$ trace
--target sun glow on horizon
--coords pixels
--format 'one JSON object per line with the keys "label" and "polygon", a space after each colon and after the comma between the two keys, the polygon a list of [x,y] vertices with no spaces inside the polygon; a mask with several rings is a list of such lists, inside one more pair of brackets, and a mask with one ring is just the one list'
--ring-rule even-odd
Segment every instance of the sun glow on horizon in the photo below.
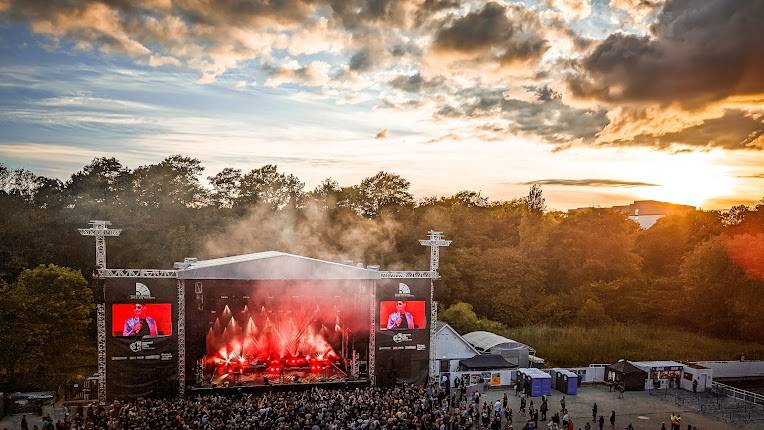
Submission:
{"label": "sun glow on horizon", "polygon": [[692,205],[698,207],[710,200],[734,194],[734,180],[722,163],[719,163],[719,159],[725,156],[720,150],[712,152],[696,152],[673,154],[660,154],[649,162],[651,174],[650,182],[657,184],[657,186],[644,188],[644,196],[651,199]]}

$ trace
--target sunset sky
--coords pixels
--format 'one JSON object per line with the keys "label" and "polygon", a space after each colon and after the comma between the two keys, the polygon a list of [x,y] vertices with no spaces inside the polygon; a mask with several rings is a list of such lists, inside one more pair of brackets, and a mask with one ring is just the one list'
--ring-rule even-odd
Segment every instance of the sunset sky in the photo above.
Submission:
{"label": "sunset sky", "polygon": [[496,200],[522,196],[532,183],[541,183],[551,209],[622,204],[637,199],[658,199],[717,209],[761,200],[764,191],[764,0],[531,0],[523,2],[439,0],[220,0],[154,0],[64,1],[0,0],[0,163],[64,179],[97,156],[114,156],[132,169],[180,152],[203,160],[207,177],[228,166],[249,170],[271,162],[302,179],[310,189],[329,176],[348,186],[383,169],[407,177],[417,197],[452,194],[469,188]]}

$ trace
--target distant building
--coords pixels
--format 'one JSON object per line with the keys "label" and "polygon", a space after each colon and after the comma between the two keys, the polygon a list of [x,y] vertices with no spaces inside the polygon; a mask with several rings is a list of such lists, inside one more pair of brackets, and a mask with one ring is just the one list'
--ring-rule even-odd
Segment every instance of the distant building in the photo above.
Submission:
{"label": "distant building", "polygon": [[439,363],[440,372],[453,372],[458,370],[460,360],[471,358],[481,354],[455,330],[445,322],[437,321],[436,326],[435,356]]}
{"label": "distant building", "polygon": [[[697,209],[692,206],[652,200],[643,200],[641,201],[635,201],[629,205],[615,206],[611,207],[611,209],[622,211],[632,220],[638,223],[642,229],[648,229],[654,225],[659,219],[667,215],[679,215],[688,213]],[[579,208],[568,211],[573,212],[589,208]]]}
{"label": "distant building", "polygon": [[474,331],[464,335],[463,338],[482,354],[497,354],[501,356],[509,362],[522,368],[527,368],[532,366],[531,357],[538,360],[535,356],[535,350],[527,345],[521,343],[490,332],[482,331]]}

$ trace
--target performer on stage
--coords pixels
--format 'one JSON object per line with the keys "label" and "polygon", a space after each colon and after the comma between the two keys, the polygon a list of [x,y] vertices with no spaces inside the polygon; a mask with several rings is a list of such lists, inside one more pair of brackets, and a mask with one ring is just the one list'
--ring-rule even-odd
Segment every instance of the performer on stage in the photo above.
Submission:
{"label": "performer on stage", "polygon": [[126,319],[124,323],[123,336],[158,336],[158,331],[156,321],[150,316],[143,316],[143,312],[145,308],[144,304],[136,303],[134,307],[134,316]]}
{"label": "performer on stage", "polygon": [[390,330],[407,330],[415,328],[414,323],[413,315],[405,310],[406,302],[402,301],[398,301],[396,304],[396,312],[391,313],[388,318],[387,329]]}

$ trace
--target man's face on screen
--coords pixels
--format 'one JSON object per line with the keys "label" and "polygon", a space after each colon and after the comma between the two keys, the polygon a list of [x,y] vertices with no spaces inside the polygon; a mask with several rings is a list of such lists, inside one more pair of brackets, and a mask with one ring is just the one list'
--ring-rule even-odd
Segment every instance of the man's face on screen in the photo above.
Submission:
{"label": "man's face on screen", "polygon": [[402,301],[398,301],[396,304],[396,310],[399,312],[401,312],[405,311],[405,302]]}
{"label": "man's face on screen", "polygon": [[142,314],[144,307],[142,304],[136,304],[134,308],[134,314],[136,317],[140,317]]}

